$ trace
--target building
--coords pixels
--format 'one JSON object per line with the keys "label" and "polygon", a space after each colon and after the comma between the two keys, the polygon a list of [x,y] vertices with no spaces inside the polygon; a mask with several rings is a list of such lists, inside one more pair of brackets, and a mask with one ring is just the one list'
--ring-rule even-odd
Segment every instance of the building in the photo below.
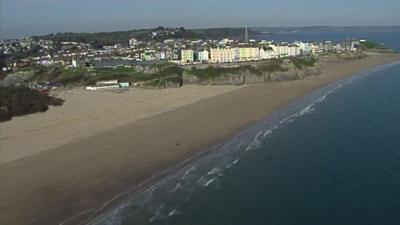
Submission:
{"label": "building", "polygon": [[71,66],[74,68],[80,67],[80,65],[79,61],[73,58],[72,58],[71,62]]}
{"label": "building", "polygon": [[320,49],[318,44],[314,43],[310,43],[310,50],[312,54],[313,55],[317,55],[321,53],[322,53],[321,49]]}
{"label": "building", "polygon": [[224,46],[229,45],[233,43],[233,40],[225,38],[220,41],[218,43],[219,46]]}
{"label": "building", "polygon": [[272,59],[277,57],[276,54],[271,47],[262,47],[261,49],[260,47],[259,53],[260,59],[263,60],[268,59]]}
{"label": "building", "polygon": [[139,43],[137,39],[133,38],[132,37],[129,41],[129,46],[132,48],[136,47]]}
{"label": "building", "polygon": [[209,53],[210,55],[209,51],[205,50],[200,50],[202,51],[198,51],[198,61],[203,62],[208,62],[210,60]]}
{"label": "building", "polygon": [[298,45],[300,49],[300,54],[303,55],[308,55],[312,52],[311,51],[309,43],[300,42],[296,42],[297,46]]}
{"label": "building", "polygon": [[235,60],[234,53],[234,49],[230,48],[211,48],[210,51],[210,61],[214,63],[221,63],[234,62]]}
{"label": "building", "polygon": [[190,63],[194,62],[194,51],[190,49],[182,49],[181,52],[181,63],[184,64]]}
{"label": "building", "polygon": [[111,90],[123,88],[129,88],[130,84],[129,82],[120,82],[117,80],[107,80],[103,81],[97,81],[95,86],[86,86],[86,90],[92,91]]}
{"label": "building", "polygon": [[156,60],[156,55],[154,50],[146,50],[146,51],[140,54],[140,59],[144,60],[145,61],[151,61]]}
{"label": "building", "polygon": [[292,57],[301,55],[301,47],[300,49],[299,45],[293,44],[283,43],[279,45],[269,45],[273,50],[275,53],[275,58],[281,58]]}
{"label": "building", "polygon": [[259,60],[260,58],[259,48],[253,47],[242,47],[244,48],[239,48],[239,61],[252,61]]}
{"label": "building", "polygon": [[292,44],[288,46],[288,55],[289,57],[293,57],[301,55],[301,51],[299,46],[295,44]]}

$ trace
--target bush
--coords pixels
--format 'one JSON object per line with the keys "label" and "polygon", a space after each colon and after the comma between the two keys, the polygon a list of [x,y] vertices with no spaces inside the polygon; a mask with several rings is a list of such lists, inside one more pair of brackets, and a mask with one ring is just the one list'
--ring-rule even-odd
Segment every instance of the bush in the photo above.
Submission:
{"label": "bush", "polygon": [[315,65],[316,61],[317,60],[313,57],[312,57],[308,59],[304,58],[291,58],[292,63],[294,64],[296,68],[301,69],[304,67],[311,67]]}
{"label": "bush", "polygon": [[10,120],[14,116],[20,116],[38,112],[43,112],[48,110],[49,105],[55,106],[59,106],[63,104],[64,100],[57,98],[49,96],[46,94],[39,91],[30,89],[31,88],[20,86],[22,87],[0,87],[0,122]]}

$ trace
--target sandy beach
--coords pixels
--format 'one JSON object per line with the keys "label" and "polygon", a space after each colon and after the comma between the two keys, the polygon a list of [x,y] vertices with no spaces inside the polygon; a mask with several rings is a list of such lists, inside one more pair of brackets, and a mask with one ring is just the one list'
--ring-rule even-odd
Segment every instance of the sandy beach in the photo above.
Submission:
{"label": "sandy beach", "polygon": [[63,107],[51,107],[46,113],[38,113],[20,117],[15,117],[10,121],[1,124],[2,128],[1,143],[0,164],[2,164],[13,161],[51,149],[65,144],[78,141],[84,138],[137,121],[157,115],[161,113],[211,97],[239,89],[239,86],[186,86],[182,88],[164,89],[160,90],[146,89],[129,89],[129,91],[118,92],[94,91],[87,91],[82,88],[69,90],[63,90],[52,94],[65,100]]}
{"label": "sandy beach", "polygon": [[[323,73],[319,76],[310,76],[303,80],[284,82],[275,82],[241,87],[231,86],[190,86],[178,89],[156,90],[147,90],[133,89],[125,93],[91,92],[78,89],[56,93],[67,102],[62,106],[51,108],[48,112],[14,118],[8,122],[0,124],[0,224],[32,225],[47,224],[75,224],[88,218],[80,212],[98,207],[99,212],[107,208],[101,206],[118,194],[130,189],[136,185],[200,152],[208,146],[223,140],[300,97],[329,83],[377,66],[400,60],[400,54],[376,54],[363,59],[344,61],[321,59]],[[122,199],[116,198],[109,206]]]}

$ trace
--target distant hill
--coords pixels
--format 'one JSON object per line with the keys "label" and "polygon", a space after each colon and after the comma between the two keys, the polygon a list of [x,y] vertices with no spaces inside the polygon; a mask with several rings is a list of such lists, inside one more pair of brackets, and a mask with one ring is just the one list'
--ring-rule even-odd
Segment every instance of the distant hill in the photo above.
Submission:
{"label": "distant hill", "polygon": [[284,32],[291,32],[295,31],[297,32],[318,31],[400,31],[400,25],[395,25],[391,26],[314,26],[292,27],[261,27],[251,28],[255,31],[260,32],[269,32],[273,33]]}
{"label": "distant hill", "polygon": [[[135,38],[141,41],[149,41],[153,40],[157,41],[161,41],[172,38],[199,39],[219,39],[225,37],[244,37],[245,28],[211,28],[197,29],[173,28],[158,27],[151,29],[145,29],[124,31],[89,33],[74,33],[70,32],[50,34],[41,36],[34,36],[33,39],[43,39],[52,40],[58,42],[66,42],[64,41],[89,43],[99,47],[106,45],[113,45],[119,43],[125,45],[127,45],[130,38]],[[249,35],[254,35],[260,33],[249,28]]]}

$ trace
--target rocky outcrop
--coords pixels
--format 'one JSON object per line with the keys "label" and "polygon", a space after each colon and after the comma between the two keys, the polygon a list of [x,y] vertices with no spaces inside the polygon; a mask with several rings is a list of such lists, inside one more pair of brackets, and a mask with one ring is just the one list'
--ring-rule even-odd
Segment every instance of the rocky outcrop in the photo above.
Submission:
{"label": "rocky outcrop", "polygon": [[34,71],[32,70],[28,71],[21,71],[11,74],[7,75],[4,79],[0,80],[0,87],[10,87],[24,82],[32,78],[34,74]]}
{"label": "rocky outcrop", "polygon": [[63,104],[64,100],[51,96],[46,93],[31,89],[27,87],[22,86],[18,87],[0,87],[0,122],[3,122],[9,120],[14,116],[20,116],[38,112],[43,112],[48,110],[49,106],[59,106]]}
{"label": "rocky outcrop", "polygon": [[237,72],[233,73],[225,73],[219,76],[214,77],[206,79],[203,79],[197,76],[192,74],[188,71],[183,71],[183,85],[239,85],[250,84],[263,83],[273,81],[286,81],[303,79],[308,76],[315,76],[321,74],[320,66],[316,65],[311,67],[305,67],[300,69],[293,67],[288,68],[286,71],[281,71],[271,72],[265,71],[261,73],[256,73],[249,70],[241,70]]}

